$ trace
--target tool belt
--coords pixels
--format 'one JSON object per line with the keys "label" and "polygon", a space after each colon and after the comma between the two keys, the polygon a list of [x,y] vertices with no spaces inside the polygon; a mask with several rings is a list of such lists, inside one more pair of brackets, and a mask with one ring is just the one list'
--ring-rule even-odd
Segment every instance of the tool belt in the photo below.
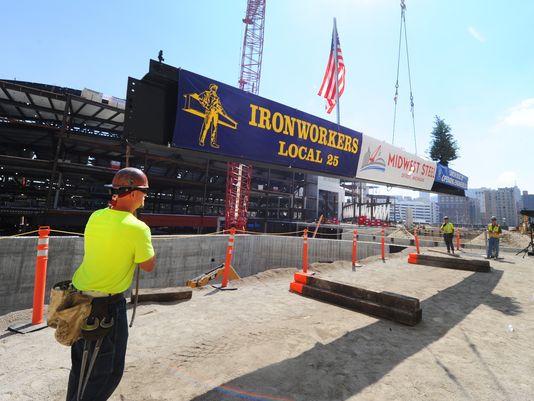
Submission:
{"label": "tool belt", "polygon": [[81,328],[81,337],[87,340],[94,341],[101,337],[106,336],[115,323],[112,312],[111,305],[115,304],[125,298],[120,292],[119,294],[110,295],[105,297],[96,297],[92,299],[92,307],[89,316],[86,317],[82,323]]}
{"label": "tool belt", "polygon": [[69,347],[81,338],[91,339],[92,340],[102,336],[105,336],[114,324],[113,318],[110,314],[110,305],[123,299],[123,294],[117,294],[104,297],[95,298],[80,291],[75,288],[70,281],[63,281],[54,285],[51,291],[50,301],[48,311],[48,326],[56,329],[55,336],[56,340],[61,344]]}

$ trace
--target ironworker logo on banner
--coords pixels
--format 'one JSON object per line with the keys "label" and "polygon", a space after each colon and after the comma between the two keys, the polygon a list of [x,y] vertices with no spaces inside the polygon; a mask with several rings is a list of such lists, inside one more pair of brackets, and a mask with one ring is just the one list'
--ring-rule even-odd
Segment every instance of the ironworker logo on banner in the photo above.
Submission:
{"label": "ironworker logo on banner", "polygon": [[241,160],[281,166],[351,178],[355,176],[360,154],[362,134],[295,109],[243,91],[185,70],[180,70],[178,81],[178,99],[176,119],[172,143],[174,147],[215,154],[229,160]]}
{"label": "ironworker logo on banner", "polygon": [[[236,131],[238,123],[225,112],[217,92],[219,86],[213,83],[209,85],[209,89],[199,93],[194,93],[184,94],[185,100],[185,104],[183,110],[187,112],[203,118],[203,123],[201,128],[198,142],[200,146],[204,146],[208,131],[210,134],[210,147],[217,149],[220,147],[217,142],[218,125],[223,125]],[[201,106],[204,110],[198,110],[197,106]]]}

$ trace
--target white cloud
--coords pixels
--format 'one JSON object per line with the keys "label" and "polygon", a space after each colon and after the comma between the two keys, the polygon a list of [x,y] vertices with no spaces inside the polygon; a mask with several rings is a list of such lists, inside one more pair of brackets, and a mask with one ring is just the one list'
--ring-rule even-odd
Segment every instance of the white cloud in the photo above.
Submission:
{"label": "white cloud", "polygon": [[485,37],[474,28],[475,27],[470,26],[468,29],[468,32],[477,40],[482,43],[486,41]]}
{"label": "white cloud", "polygon": [[514,127],[519,127],[534,128],[534,98],[530,98],[524,100],[519,104],[513,107],[509,110],[504,118],[504,124]]}
{"label": "white cloud", "polygon": [[517,179],[517,173],[513,171],[507,170],[509,171],[504,171],[499,174],[497,178],[497,183],[498,181],[499,186],[508,187],[512,187],[516,185]]}

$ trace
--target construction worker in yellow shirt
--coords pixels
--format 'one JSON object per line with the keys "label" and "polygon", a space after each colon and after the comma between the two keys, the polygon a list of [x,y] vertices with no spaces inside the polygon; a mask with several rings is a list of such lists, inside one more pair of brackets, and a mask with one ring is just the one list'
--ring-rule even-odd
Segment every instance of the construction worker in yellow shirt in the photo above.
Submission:
{"label": "construction worker in yellow shirt", "polygon": [[499,251],[499,245],[500,239],[502,232],[501,225],[497,224],[497,220],[495,216],[491,216],[491,222],[488,226],[488,240],[487,259],[494,257],[496,259],[498,259]]}
{"label": "construction worker in yellow shirt", "polygon": [[454,232],[454,228],[453,224],[449,222],[448,217],[449,216],[444,216],[443,221],[443,223],[440,228],[440,231],[443,235],[447,248],[447,252],[450,253],[454,254],[453,237]]}
{"label": "construction worker in yellow shirt", "polygon": [[83,338],[74,343],[71,348],[72,367],[70,371],[66,401],[104,401],[109,399],[123,376],[128,336],[128,328],[124,292],[130,287],[136,264],[144,271],[150,272],[154,269],[156,261],[155,252],[152,244],[150,228],[135,216],[135,212],[138,208],[143,207],[149,188],[147,177],[140,169],[130,167],[117,171],[109,188],[113,196],[109,208],[97,210],[90,217],[85,229],[83,261],[74,274],[72,284],[76,290],[92,297],[91,315],[85,320],[82,326]]}

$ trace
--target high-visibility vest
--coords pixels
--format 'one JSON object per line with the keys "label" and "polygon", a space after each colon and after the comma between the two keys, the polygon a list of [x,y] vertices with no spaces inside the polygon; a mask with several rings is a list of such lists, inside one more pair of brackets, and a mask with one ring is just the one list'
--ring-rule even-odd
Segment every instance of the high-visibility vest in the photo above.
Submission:
{"label": "high-visibility vest", "polygon": [[496,224],[496,225],[491,224],[488,224],[488,230],[490,238],[499,238],[500,235],[502,231],[500,225]]}
{"label": "high-visibility vest", "polygon": [[442,232],[446,234],[451,234],[454,232],[454,228],[453,224],[449,222],[450,223],[444,224],[442,224],[440,229],[441,229]]}

